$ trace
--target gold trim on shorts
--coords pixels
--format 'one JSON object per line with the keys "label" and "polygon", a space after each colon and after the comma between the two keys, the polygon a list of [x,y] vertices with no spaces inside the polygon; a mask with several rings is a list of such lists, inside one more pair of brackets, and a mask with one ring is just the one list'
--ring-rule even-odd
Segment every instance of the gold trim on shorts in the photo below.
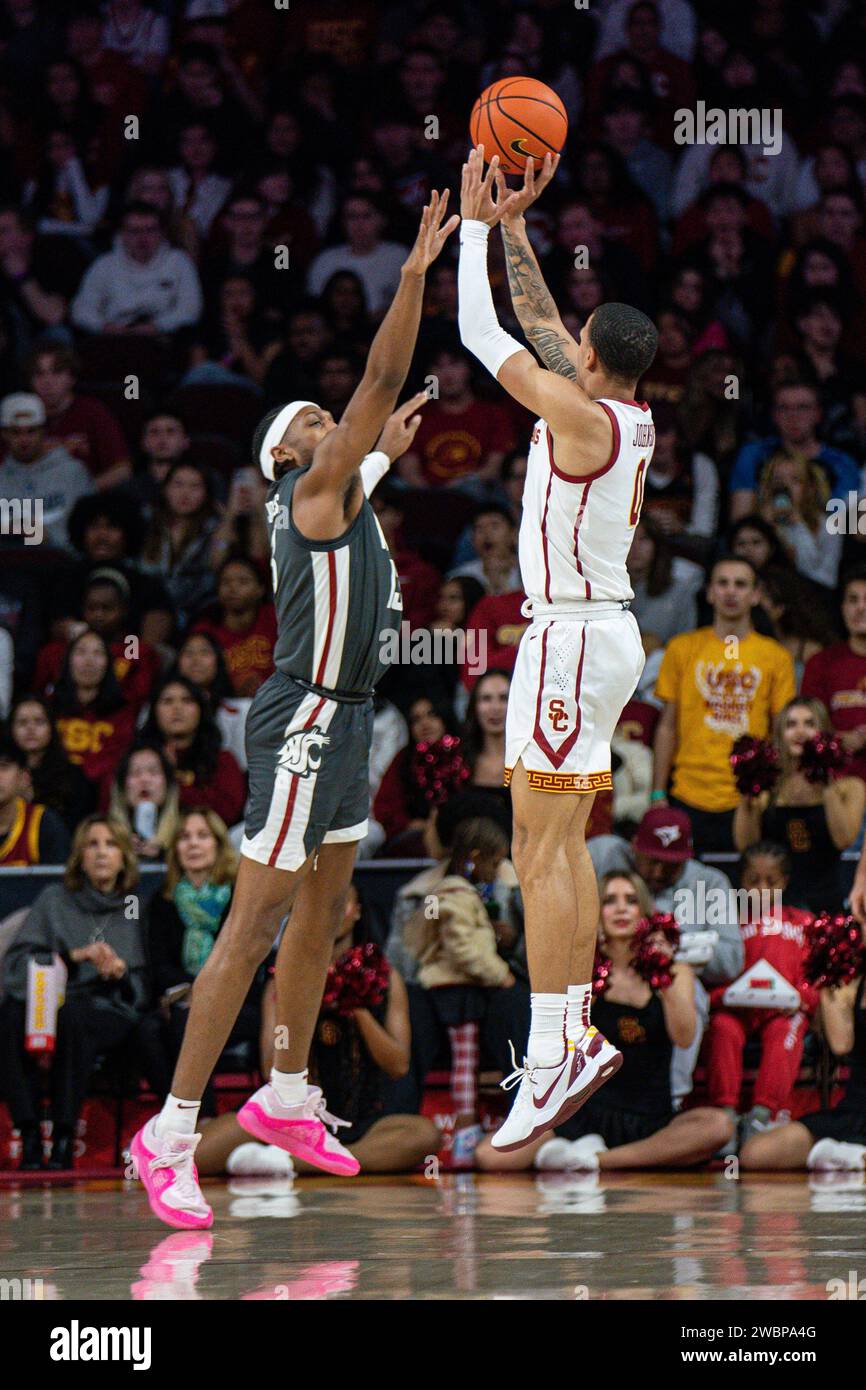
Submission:
{"label": "gold trim on shorts", "polygon": [[[576,774],[526,770],[530,789],[556,793],[587,793],[612,789],[612,772],[600,772],[585,774]],[[506,768],[504,774],[504,785],[509,787],[514,769]]]}

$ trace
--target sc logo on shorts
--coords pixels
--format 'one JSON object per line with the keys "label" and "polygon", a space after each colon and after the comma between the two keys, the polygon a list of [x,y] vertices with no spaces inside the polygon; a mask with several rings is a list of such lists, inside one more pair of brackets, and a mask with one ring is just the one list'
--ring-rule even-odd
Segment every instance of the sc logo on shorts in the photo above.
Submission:
{"label": "sc logo on shorts", "polygon": [[278,755],[278,767],[296,776],[305,777],[319,769],[322,761],[322,747],[330,743],[330,739],[317,725],[307,730],[299,731],[289,736]]}
{"label": "sc logo on shorts", "polygon": [[559,698],[548,701],[548,717],[554,731],[558,733],[563,732],[569,727],[569,719],[564,700]]}

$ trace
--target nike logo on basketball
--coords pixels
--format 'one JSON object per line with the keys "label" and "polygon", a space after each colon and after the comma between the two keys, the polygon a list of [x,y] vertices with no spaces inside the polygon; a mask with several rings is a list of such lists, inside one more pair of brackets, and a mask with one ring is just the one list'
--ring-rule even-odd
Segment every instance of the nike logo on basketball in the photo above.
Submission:
{"label": "nike logo on basketball", "polygon": [[330,738],[315,724],[311,729],[299,731],[289,736],[278,754],[278,767],[300,777],[305,777],[318,770],[321,765],[323,746],[330,743]]}

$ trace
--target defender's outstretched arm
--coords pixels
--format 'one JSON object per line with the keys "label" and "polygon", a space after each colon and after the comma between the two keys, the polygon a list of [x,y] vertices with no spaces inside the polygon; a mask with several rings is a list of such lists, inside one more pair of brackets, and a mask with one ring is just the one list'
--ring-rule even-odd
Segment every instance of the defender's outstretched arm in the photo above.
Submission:
{"label": "defender's outstretched arm", "polygon": [[401,270],[400,284],[393,301],[373,340],[362,379],[349,402],[337,427],[329,432],[316,451],[313,465],[298,485],[299,495],[310,498],[324,492],[341,495],[351,475],[357,471],[360,460],[370,452],[393,408],[407,375],[415,347],[420,320],[426,270],[439,254],[448,236],[458,225],[459,219],[455,214],[442,226],[447,207],[448,193],[441,194],[433,191],[429,205],[424,208],[416,242]]}

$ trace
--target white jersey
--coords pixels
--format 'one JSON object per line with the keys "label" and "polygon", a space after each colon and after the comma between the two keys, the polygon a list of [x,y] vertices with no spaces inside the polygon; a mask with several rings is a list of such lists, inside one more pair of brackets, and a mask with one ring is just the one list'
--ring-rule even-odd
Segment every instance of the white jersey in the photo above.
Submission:
{"label": "white jersey", "polygon": [[596,402],[608,413],[613,430],[613,445],[609,462],[591,474],[574,478],[557,467],[553,434],[544,419],[536,422],[529,447],[519,542],[519,560],[524,591],[535,606],[564,605],[578,601],[623,601],[634,597],[625,563],[643,503],[645,473],[654,451],[655,431],[649,405],[606,399]]}

